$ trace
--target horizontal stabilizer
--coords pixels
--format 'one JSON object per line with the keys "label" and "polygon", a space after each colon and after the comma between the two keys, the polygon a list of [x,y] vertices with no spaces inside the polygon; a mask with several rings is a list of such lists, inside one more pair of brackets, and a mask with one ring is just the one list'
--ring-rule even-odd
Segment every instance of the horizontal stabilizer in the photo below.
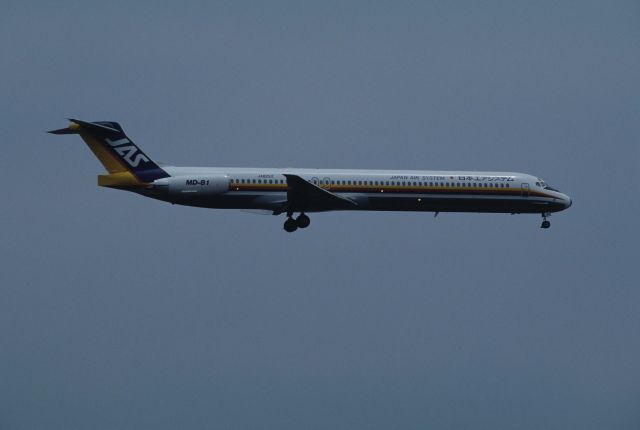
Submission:
{"label": "horizontal stabilizer", "polygon": [[117,123],[113,122],[88,122],[80,120],[69,118],[72,123],[70,127],[76,126],[84,129],[95,134],[105,136],[110,136],[116,134],[124,134],[123,130]]}
{"label": "horizontal stabilizer", "polygon": [[78,134],[80,134],[79,133],[78,129],[70,128],[63,128],[61,129],[51,130],[47,133],[58,135]]}

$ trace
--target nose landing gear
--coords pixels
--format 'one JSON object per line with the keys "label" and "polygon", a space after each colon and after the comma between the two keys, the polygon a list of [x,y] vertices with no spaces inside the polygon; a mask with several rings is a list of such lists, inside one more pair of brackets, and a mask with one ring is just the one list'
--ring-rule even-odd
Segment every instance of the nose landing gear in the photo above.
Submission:
{"label": "nose landing gear", "polygon": [[311,221],[309,217],[306,214],[302,213],[295,219],[292,217],[293,213],[288,213],[287,218],[284,223],[283,227],[285,231],[291,233],[295,231],[299,228],[302,229],[306,228],[310,225]]}
{"label": "nose landing gear", "polygon": [[541,228],[544,229],[548,229],[551,225],[550,221],[547,220],[547,217],[551,215],[548,213],[542,213],[542,216],[543,220],[541,224]]}

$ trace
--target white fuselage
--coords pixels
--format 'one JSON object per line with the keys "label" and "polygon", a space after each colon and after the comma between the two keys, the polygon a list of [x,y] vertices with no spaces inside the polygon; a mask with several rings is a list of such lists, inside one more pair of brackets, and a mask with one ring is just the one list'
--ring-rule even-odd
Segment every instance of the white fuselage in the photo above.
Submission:
{"label": "white fuselage", "polygon": [[527,174],[508,172],[434,171],[353,170],[341,169],[211,168],[161,166],[171,177],[156,180],[151,188],[141,194],[178,204],[212,208],[261,209],[277,212],[286,204],[289,188],[286,175],[296,175],[321,189],[354,202],[353,207],[332,207],[307,205],[301,212],[337,210],[426,211],[437,212],[552,213],[568,208],[572,200],[566,195],[548,186],[540,179]]}

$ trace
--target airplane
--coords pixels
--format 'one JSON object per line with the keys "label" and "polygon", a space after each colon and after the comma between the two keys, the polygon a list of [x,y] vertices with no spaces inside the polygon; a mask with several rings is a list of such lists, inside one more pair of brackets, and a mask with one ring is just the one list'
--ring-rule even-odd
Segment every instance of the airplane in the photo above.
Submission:
{"label": "airplane", "polygon": [[364,211],[410,211],[433,212],[435,217],[441,212],[509,213],[513,214],[528,213],[542,214],[542,229],[550,228],[549,215],[570,208],[572,199],[535,176],[522,173],[505,172],[377,170],[266,168],[185,167],[157,164],[129,139],[118,123],[109,121],[88,122],[69,118],[70,123],[67,128],[48,131],[56,135],[79,134],[109,174],[98,175],[98,185],[132,192],[174,204],[207,208],[257,210],[277,215],[287,214],[283,227],[286,232],[307,228],[311,222],[307,213],[345,210]]}

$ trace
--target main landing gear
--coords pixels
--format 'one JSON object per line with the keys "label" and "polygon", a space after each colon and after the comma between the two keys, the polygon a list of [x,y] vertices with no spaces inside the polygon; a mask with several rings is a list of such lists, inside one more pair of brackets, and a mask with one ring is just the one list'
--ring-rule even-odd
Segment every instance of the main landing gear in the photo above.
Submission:
{"label": "main landing gear", "polygon": [[551,215],[548,213],[542,213],[542,216],[543,220],[541,226],[542,229],[548,229],[551,225],[550,221],[547,220],[547,217]]}
{"label": "main landing gear", "polygon": [[295,231],[299,228],[303,229],[308,227],[311,223],[310,219],[306,214],[302,213],[295,219],[292,217],[293,213],[288,213],[285,221],[283,226],[284,230],[290,233]]}

